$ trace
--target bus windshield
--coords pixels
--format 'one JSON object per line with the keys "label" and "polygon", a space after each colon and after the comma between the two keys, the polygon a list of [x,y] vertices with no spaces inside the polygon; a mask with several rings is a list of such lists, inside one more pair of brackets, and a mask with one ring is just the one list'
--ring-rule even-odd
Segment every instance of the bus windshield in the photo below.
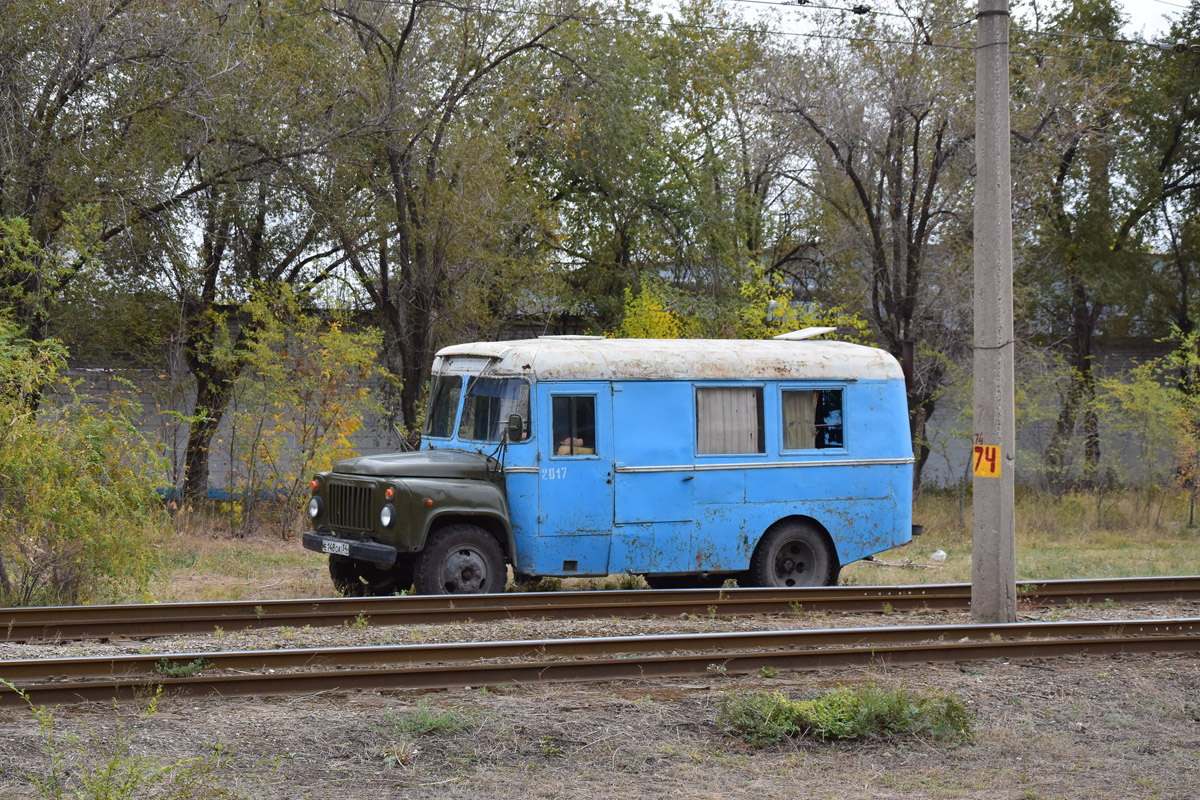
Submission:
{"label": "bus windshield", "polygon": [[457,375],[434,376],[428,402],[428,412],[425,423],[424,435],[429,437],[448,438],[452,435],[455,418],[462,386],[462,377]]}
{"label": "bus windshield", "polygon": [[524,420],[529,421],[529,382],[519,378],[472,377],[468,380],[462,417],[458,432],[458,439],[473,441],[496,442],[500,441],[510,415],[517,414]]}

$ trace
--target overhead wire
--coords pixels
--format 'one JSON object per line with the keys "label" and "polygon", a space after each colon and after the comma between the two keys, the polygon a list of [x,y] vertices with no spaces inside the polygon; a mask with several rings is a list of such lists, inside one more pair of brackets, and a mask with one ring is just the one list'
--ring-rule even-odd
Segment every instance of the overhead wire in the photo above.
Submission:
{"label": "overhead wire", "polygon": [[[934,41],[926,30],[924,39],[882,39],[863,36],[827,34],[808,31],[790,31],[758,27],[700,24],[673,19],[626,17],[581,16],[530,9],[484,5],[456,0],[429,0],[424,4],[469,13],[489,13],[542,18],[563,18],[569,16],[588,25],[635,25],[665,29],[676,28],[710,32],[759,35],[800,39],[857,42],[887,45],[920,46],[957,50],[974,50],[975,44],[958,44]],[[919,24],[944,25],[951,30],[973,23],[974,17],[961,21],[933,18],[874,9],[863,5],[846,7],[793,0],[731,0],[739,3],[782,7],[805,11],[836,11],[846,13],[904,18]],[[1158,43],[1115,37],[1106,37],[1058,31],[1011,27],[1010,33],[1081,40],[1143,47],[1155,50],[1200,53],[1200,45],[1181,45],[1177,43]],[[1043,57],[1102,63],[1124,63],[1139,65],[1148,62],[1124,59],[1095,59],[1081,54],[1039,53]],[[365,0],[378,5],[406,6],[411,4],[410,0]],[[1029,49],[1017,44],[1016,49]]]}

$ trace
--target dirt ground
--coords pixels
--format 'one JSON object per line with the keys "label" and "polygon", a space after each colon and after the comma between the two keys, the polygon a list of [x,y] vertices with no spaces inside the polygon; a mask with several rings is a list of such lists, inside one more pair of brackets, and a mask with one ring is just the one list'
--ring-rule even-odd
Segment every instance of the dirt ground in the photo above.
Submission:
{"label": "dirt ground", "polygon": [[[981,800],[1200,798],[1200,659],[1188,654],[965,663],[746,676],[711,675],[704,679],[467,688],[439,692],[357,693],[275,698],[161,699],[154,714],[145,714],[146,703],[65,707],[53,711],[55,742],[49,752],[62,759],[64,797],[110,765],[136,763],[131,772],[145,776],[174,764],[179,797],[316,798],[672,798],[977,798]],[[976,715],[976,742],[959,745],[909,738],[838,745],[796,740],[764,748],[750,748],[722,733],[714,721],[723,693],[756,688],[777,690],[793,698],[812,697],[838,685],[871,684],[916,690],[934,688],[957,695]],[[46,733],[32,710],[0,711],[0,798],[55,796],[32,782],[51,773]],[[155,643],[155,649],[217,649],[340,642],[357,632],[271,631],[226,635],[216,643],[193,640]],[[358,632],[364,643],[513,635],[513,630],[433,626],[422,635],[382,628]],[[692,619],[683,622],[700,631],[736,626],[735,620]],[[144,648],[145,642],[96,645],[103,652]],[[1163,616],[1195,615],[1187,608],[1159,607]],[[144,796],[167,797],[170,785],[163,782]],[[908,624],[914,620],[897,615],[872,624]],[[516,638],[546,635],[535,626]],[[2,658],[32,656],[9,649]]]}

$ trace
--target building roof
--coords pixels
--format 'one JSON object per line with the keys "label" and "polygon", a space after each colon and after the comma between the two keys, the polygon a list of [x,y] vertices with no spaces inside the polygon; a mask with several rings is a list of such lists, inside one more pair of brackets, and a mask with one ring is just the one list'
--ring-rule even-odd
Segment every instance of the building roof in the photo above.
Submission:
{"label": "building roof", "polygon": [[583,336],[557,336],[523,340],[459,344],[439,350],[434,363],[434,371],[479,373],[486,366],[489,376],[522,375],[538,380],[676,380],[693,379],[716,380],[753,379],[838,380],[852,379],[867,380],[903,379],[898,361],[883,350],[844,342],[821,340],[623,339]]}

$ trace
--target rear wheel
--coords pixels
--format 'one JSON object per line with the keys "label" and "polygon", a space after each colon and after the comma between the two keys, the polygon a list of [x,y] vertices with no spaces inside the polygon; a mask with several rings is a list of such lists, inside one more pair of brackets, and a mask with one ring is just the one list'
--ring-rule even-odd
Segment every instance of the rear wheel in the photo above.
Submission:
{"label": "rear wheel", "polygon": [[441,529],[430,535],[425,548],[416,558],[414,576],[415,587],[418,594],[469,594],[502,592],[507,579],[507,568],[503,552],[497,540],[481,528],[468,524],[454,524]]}
{"label": "rear wheel", "polygon": [[840,566],[836,555],[827,537],[811,523],[790,521],[772,526],[760,542],[751,561],[750,577],[754,585],[773,587],[810,587],[836,584]]}

